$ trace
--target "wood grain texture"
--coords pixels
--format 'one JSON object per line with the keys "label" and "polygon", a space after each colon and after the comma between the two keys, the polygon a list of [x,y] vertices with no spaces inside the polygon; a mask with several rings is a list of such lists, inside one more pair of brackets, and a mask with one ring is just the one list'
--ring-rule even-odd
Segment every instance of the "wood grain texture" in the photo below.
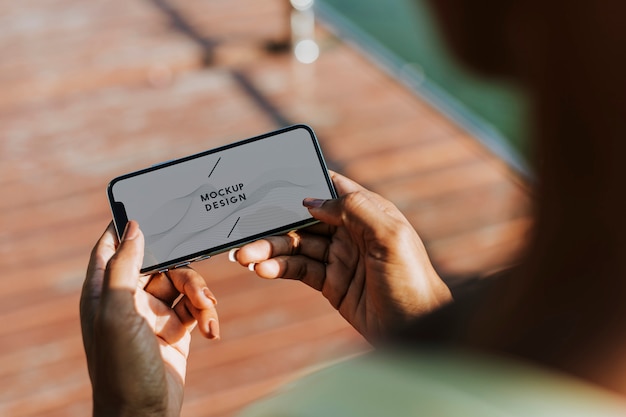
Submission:
{"label": "wood grain texture", "polygon": [[[264,46],[285,36],[285,2],[241,0],[130,0],[125,2],[64,0],[31,0],[27,2],[0,0],[0,45],[4,58],[0,66],[0,269],[0,416],[82,416],[90,414],[90,392],[78,321],[78,299],[89,252],[110,219],[105,193],[107,181],[120,174],[278,128],[283,123],[308,123],[316,130],[329,165],[396,202],[422,235],[437,267],[445,275],[479,274],[508,265],[523,246],[530,220],[528,191],[523,181],[455,124],[378,69],[348,45],[319,27],[320,59],[310,67],[296,63],[290,54],[269,54]],[[196,265],[218,298],[223,340],[213,344],[196,336],[192,343],[184,416],[227,416],[309,368],[370,348],[318,293],[296,282],[263,281],[219,256]]]}

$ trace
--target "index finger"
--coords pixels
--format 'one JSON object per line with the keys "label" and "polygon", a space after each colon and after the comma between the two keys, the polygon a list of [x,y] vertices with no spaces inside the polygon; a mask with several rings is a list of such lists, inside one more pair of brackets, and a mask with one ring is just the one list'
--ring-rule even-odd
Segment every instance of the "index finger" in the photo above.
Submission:
{"label": "index finger", "polygon": [[[198,272],[191,268],[187,267],[181,267],[169,271],[168,275],[171,282],[178,291],[185,296],[182,301],[188,300],[191,306],[187,305],[187,309],[198,322],[198,327],[204,336],[211,338],[219,337],[219,334],[215,334],[218,317],[216,309],[217,300],[208,287],[204,279]],[[215,322],[212,330],[211,325],[212,320]]]}

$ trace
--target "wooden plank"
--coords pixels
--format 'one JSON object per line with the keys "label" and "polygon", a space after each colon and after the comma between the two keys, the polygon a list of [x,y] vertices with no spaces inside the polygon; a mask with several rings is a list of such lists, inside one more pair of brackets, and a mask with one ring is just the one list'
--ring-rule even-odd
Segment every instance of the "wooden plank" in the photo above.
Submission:
{"label": "wooden plank", "polygon": [[154,9],[139,2],[116,3],[112,2],[78,2],[70,0],[63,2],[38,2],[18,3],[8,11],[7,23],[0,32],[0,45],[3,51],[12,56],[12,60],[3,60],[0,66],[0,81],[3,85],[3,93],[0,99],[0,109],[25,105],[38,105],[55,98],[92,91],[105,85],[147,84],[153,72],[163,68],[171,72],[186,71],[199,68],[203,63],[197,47],[180,37],[172,36],[167,29],[163,16]]}
{"label": "wooden plank", "polygon": [[[421,234],[438,268],[447,274],[483,273],[510,263],[524,244],[524,234],[529,225],[527,188],[507,167],[459,128],[345,44],[322,30],[317,33],[323,53],[313,67],[300,65],[288,54],[268,54],[264,45],[285,35],[285,1],[219,0],[208,2],[173,0],[86,3],[78,0],[34,0],[27,2],[0,1],[0,48],[13,58],[0,64],[0,193],[0,284],[0,416],[81,416],[90,413],[90,390],[80,336],[77,304],[89,252],[110,218],[104,190],[109,180],[122,173],[268,131],[285,122],[305,122],[314,126],[330,165],[397,203]],[[263,281],[221,255],[195,265],[218,298],[223,340],[213,343],[196,336],[192,342],[184,416],[227,416],[312,366],[371,348],[332,308],[320,294],[296,281]]]}

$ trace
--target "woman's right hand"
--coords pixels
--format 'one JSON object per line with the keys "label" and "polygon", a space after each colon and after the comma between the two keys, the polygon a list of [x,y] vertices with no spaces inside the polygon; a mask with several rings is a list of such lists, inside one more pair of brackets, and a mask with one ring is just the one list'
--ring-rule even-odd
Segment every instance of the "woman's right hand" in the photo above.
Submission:
{"label": "woman's right hand", "polygon": [[234,254],[240,265],[251,266],[259,277],[271,279],[276,278],[297,279],[320,291],[341,314],[365,337],[373,343],[414,318],[429,312],[452,300],[450,291],[434,270],[421,240],[409,222],[391,202],[337,173],[330,173],[340,197],[332,200],[305,199],[303,203],[320,223],[286,235],[270,237],[245,245]]}

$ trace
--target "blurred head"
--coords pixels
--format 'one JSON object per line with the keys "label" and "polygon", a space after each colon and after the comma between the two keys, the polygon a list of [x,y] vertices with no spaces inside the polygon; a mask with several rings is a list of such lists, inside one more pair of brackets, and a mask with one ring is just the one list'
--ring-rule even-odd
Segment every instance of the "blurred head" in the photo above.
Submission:
{"label": "blurred head", "polygon": [[[611,365],[625,363],[626,327],[622,324],[626,316],[626,215],[626,198],[621,191],[626,178],[626,2],[620,0],[429,0],[438,18],[443,34],[456,56],[467,66],[484,75],[514,78],[529,95],[532,117],[532,161],[537,179],[534,195],[536,199],[536,222],[528,253],[519,276],[499,288],[476,319],[473,329],[483,344],[495,346],[552,364],[611,385]],[[626,393],[626,383],[613,387]]]}
{"label": "blurred head", "polygon": [[[574,2],[563,0],[540,1],[536,0],[427,0],[437,18],[444,37],[451,49],[463,64],[483,75],[511,77],[527,84],[531,82],[535,84],[550,74],[559,74],[549,79],[551,84],[574,80],[576,84],[586,81],[580,77],[616,75],[611,69],[625,66],[626,16],[626,3],[618,0],[591,0]],[[586,79],[595,83],[600,79]]]}
{"label": "blurred head", "polygon": [[481,73],[488,75],[508,75],[515,69],[510,54],[510,41],[508,37],[514,6],[512,1],[490,0],[430,0],[429,2],[437,17],[444,37],[454,53],[464,64]]}

